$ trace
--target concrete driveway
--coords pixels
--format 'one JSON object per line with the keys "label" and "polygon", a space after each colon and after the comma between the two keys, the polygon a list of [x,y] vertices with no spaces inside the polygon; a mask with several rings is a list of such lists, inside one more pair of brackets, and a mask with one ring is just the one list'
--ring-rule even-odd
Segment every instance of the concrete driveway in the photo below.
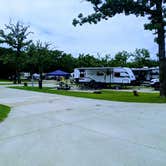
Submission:
{"label": "concrete driveway", "polygon": [[0,103],[6,104],[12,106],[12,110],[8,118],[2,123],[0,123],[0,165],[3,166],[166,166],[166,104],[146,104],[128,103],[104,101],[78,98],[56,95],[33,92],[10,89],[0,86]]}

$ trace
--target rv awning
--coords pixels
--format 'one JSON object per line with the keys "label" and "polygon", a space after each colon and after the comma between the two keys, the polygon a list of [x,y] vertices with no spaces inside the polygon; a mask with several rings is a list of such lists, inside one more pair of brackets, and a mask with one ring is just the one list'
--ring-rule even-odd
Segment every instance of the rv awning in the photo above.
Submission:
{"label": "rv awning", "polygon": [[71,74],[60,70],[57,70],[46,74],[46,76],[69,76]]}

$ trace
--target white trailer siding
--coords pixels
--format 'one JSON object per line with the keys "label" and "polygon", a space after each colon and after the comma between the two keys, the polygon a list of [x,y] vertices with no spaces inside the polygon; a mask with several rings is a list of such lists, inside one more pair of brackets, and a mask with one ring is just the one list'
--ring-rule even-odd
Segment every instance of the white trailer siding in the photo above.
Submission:
{"label": "white trailer siding", "polygon": [[74,70],[74,78],[78,79],[79,84],[80,83],[84,83],[93,82],[91,81],[98,83],[103,83],[110,84],[108,83],[126,84],[130,84],[132,80],[133,82],[135,79],[135,77],[131,70],[132,69],[120,67],[95,67],[93,68],[78,68]]}
{"label": "white trailer siding", "polygon": [[131,82],[130,76],[128,72],[128,70],[127,72],[125,68],[114,68],[113,71],[113,77],[112,82],[115,83],[126,84],[130,84]]}
{"label": "white trailer siding", "polygon": [[[86,72],[85,77],[90,78],[90,79],[96,81],[94,82],[106,83],[110,83],[111,82],[111,78],[112,74],[110,73],[111,74],[107,74],[108,71],[105,69],[100,69],[102,70],[98,69],[92,70],[93,69],[89,70],[86,70]],[[110,70],[109,72],[111,72]]]}

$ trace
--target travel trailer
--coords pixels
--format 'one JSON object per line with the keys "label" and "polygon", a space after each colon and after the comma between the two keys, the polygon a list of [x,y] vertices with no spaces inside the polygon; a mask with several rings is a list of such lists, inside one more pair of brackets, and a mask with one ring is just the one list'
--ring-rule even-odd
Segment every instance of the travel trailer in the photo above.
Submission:
{"label": "travel trailer", "polygon": [[136,78],[136,81],[140,83],[149,82],[153,79],[158,79],[159,77],[159,67],[155,67],[147,68],[149,67],[145,67],[141,68],[132,68],[132,70]]}
{"label": "travel trailer", "polygon": [[87,85],[101,85],[116,84],[120,84],[122,85],[127,84],[131,84],[135,81],[135,77],[131,69],[126,67],[86,67],[84,68],[75,68],[74,71],[74,79],[75,79],[77,83]]}

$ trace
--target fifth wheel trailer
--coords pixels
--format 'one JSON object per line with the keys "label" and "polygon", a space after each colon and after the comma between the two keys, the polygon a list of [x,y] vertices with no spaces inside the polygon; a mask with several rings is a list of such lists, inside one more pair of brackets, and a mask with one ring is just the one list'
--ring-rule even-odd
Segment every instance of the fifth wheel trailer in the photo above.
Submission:
{"label": "fifth wheel trailer", "polygon": [[131,84],[135,81],[135,77],[131,69],[126,67],[85,67],[83,68],[75,68],[74,71],[74,79],[75,79],[77,83],[87,85],[101,85],[116,84],[120,84],[122,85],[127,84]]}

